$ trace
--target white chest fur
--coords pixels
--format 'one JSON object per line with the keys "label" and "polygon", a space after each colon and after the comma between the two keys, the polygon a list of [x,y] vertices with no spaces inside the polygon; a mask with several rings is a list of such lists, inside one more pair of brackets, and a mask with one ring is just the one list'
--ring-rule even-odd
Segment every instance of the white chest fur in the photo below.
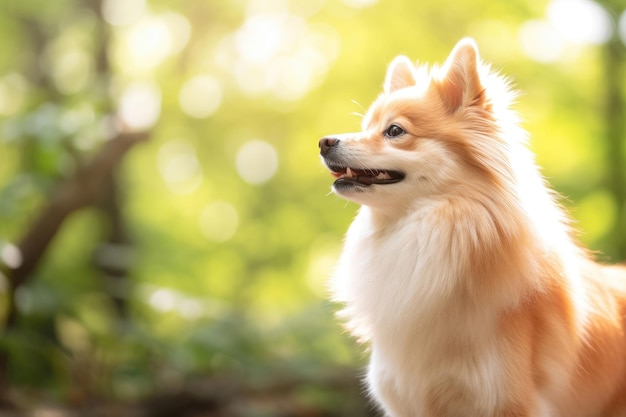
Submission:
{"label": "white chest fur", "polygon": [[332,283],[335,299],[346,304],[344,314],[353,333],[372,344],[372,352],[368,380],[373,395],[397,416],[426,415],[427,399],[438,391],[454,393],[461,390],[472,393],[471,404],[464,402],[462,394],[449,401],[460,401],[459,408],[474,407],[477,411],[493,409],[501,396],[498,384],[502,359],[494,347],[495,312],[479,308],[468,302],[463,286],[462,265],[469,260],[453,256],[450,247],[450,231],[428,217],[433,215],[433,206],[426,205],[403,221],[376,228],[369,209],[362,209],[349,230],[340,264]]}
{"label": "white chest fur", "polygon": [[431,213],[430,207],[426,206],[401,221],[376,228],[371,212],[363,207],[349,229],[340,263],[331,284],[335,300],[346,304],[347,319],[360,321],[351,325],[356,333],[369,339],[371,331],[391,330],[392,324],[402,320],[412,320],[432,314],[441,307],[442,301],[450,297],[456,289],[459,277],[459,264],[465,260],[446,258],[446,254],[450,252],[447,232],[442,228],[434,228],[427,218]]}

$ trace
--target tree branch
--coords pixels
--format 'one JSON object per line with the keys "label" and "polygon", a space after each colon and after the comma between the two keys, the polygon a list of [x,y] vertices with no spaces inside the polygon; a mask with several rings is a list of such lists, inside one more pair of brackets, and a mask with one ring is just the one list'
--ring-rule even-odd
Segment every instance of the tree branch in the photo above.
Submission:
{"label": "tree branch", "polygon": [[12,289],[16,289],[26,281],[39,262],[53,238],[68,215],[77,210],[98,203],[100,196],[115,168],[129,149],[137,143],[146,140],[149,135],[145,132],[125,132],[104,144],[96,156],[88,163],[82,167],[70,178],[62,184],[49,203],[42,211],[19,243],[18,248],[21,253],[21,264],[15,268],[7,271],[7,276],[11,285]]}

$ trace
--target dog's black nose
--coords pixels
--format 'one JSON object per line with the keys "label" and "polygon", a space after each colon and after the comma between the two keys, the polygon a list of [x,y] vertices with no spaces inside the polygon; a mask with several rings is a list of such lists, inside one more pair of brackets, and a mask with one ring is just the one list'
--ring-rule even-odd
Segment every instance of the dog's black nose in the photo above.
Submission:
{"label": "dog's black nose", "polygon": [[328,153],[330,149],[336,145],[339,141],[338,139],[327,137],[323,138],[319,141],[320,152],[322,156],[324,156]]}

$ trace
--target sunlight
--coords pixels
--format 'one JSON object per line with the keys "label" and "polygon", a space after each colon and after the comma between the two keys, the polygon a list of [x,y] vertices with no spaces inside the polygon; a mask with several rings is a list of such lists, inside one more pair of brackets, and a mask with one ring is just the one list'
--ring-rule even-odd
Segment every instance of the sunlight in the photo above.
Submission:
{"label": "sunlight", "polygon": [[[590,266],[582,245],[601,260],[626,260],[626,234],[616,229],[626,216],[619,204],[619,191],[602,187],[608,173],[626,166],[626,154],[610,154],[601,138],[624,124],[626,88],[616,88],[625,78],[619,67],[626,65],[626,0],[529,0],[464,2],[355,0],[98,0],[0,1],[0,41],[0,255],[0,311],[18,325],[2,342],[11,372],[0,376],[0,398],[18,415],[65,417],[100,412],[110,415],[175,415],[360,416],[371,413],[374,399],[354,377],[365,365],[364,349],[341,329],[346,315],[333,317],[351,281],[336,279],[339,295],[330,294],[329,281],[337,276],[345,239],[355,240],[354,216],[369,211],[331,192],[333,177],[320,159],[318,141],[331,133],[359,130],[367,113],[378,112],[383,125],[406,109],[379,98],[390,60],[402,53],[418,68],[418,86],[396,96],[421,101],[428,85],[449,86],[442,69],[456,42],[466,36],[475,40],[481,61],[478,77],[474,77],[471,49],[457,49],[458,65],[487,89],[483,112],[460,133],[497,136],[494,151],[508,158],[503,181],[519,198],[504,202],[507,212],[520,211],[510,226],[529,223],[518,244],[540,239],[536,255],[549,257],[551,273],[574,277],[558,293],[571,296],[569,324],[594,319],[579,265]],[[454,132],[456,114],[441,123],[416,107],[413,112],[423,130]],[[563,222],[571,223],[582,249],[564,235]],[[569,209],[564,222],[553,207],[551,197]],[[535,164],[555,190],[544,194]],[[390,216],[407,214],[403,207],[386,211]],[[390,290],[392,316],[398,293]],[[82,186],[90,193],[76,197],[74,192]],[[541,277],[528,284],[542,290]],[[390,261],[377,253],[372,263]],[[532,258],[522,269],[537,269]],[[444,264],[460,265],[452,255]]]}
{"label": "sunlight", "polygon": [[278,167],[278,154],[273,145],[267,142],[260,140],[252,140],[240,147],[236,156],[236,165],[237,171],[242,179],[249,184],[261,184],[270,180],[274,175]]}
{"label": "sunlight", "polygon": [[17,268],[21,265],[23,260],[21,251],[18,247],[9,242],[4,242],[0,250],[0,259],[8,268],[13,269]]}
{"label": "sunlight", "polygon": [[51,40],[46,46],[43,56],[45,68],[57,90],[64,94],[74,94],[82,90],[89,85],[94,76],[95,65],[94,58],[88,46],[90,42],[89,35],[85,33],[84,28],[88,28],[89,24],[85,24],[84,27],[69,27],[55,36]]}
{"label": "sunlight", "polygon": [[319,85],[339,52],[339,37],[335,29],[326,24],[309,24],[300,16],[288,13],[276,5],[279,11],[269,11],[263,8],[255,8],[261,11],[248,17],[239,29],[222,40],[216,55],[216,61],[225,69],[231,72],[240,88],[247,94],[254,95],[269,93],[284,101],[296,101],[302,98],[313,88]]}
{"label": "sunlight", "polygon": [[267,12],[275,12],[273,13],[282,12],[287,12],[289,8],[288,0],[248,0],[245,10],[247,16],[252,16]]}
{"label": "sunlight", "polygon": [[191,117],[198,118],[206,118],[215,112],[220,106],[222,99],[222,89],[219,81],[212,77],[205,75],[200,75],[192,78],[185,82],[181,89],[179,96],[179,102],[184,113]]}
{"label": "sunlight", "polygon": [[119,28],[115,31],[116,39],[112,53],[112,58],[118,67],[130,74],[139,74],[148,73],[161,64],[172,55],[181,51],[187,44],[191,35],[191,26],[188,20],[180,14],[172,12],[166,12],[159,14],[145,14],[135,22]]}
{"label": "sunlight", "polygon": [[54,83],[58,90],[65,94],[70,94],[77,93],[85,87],[93,74],[91,57],[84,51],[77,48],[72,49],[66,49],[55,54],[50,71]]}
{"label": "sunlight", "polygon": [[153,126],[159,119],[161,110],[161,94],[160,90],[156,84],[147,82],[136,82],[128,86],[123,92],[119,100],[119,116],[126,126],[134,130],[146,130]]}
{"label": "sunlight", "polygon": [[306,22],[300,17],[284,13],[279,14],[269,13],[264,13],[259,15],[253,16],[247,19],[239,30],[235,33],[235,46],[237,51],[244,61],[251,64],[267,64],[283,51],[292,49],[296,41],[302,34],[306,27]]}
{"label": "sunlight", "polygon": [[185,319],[190,320],[196,320],[204,316],[204,308],[202,302],[194,299],[188,298],[182,298],[178,304],[178,311],[181,316]]}
{"label": "sunlight", "polygon": [[611,17],[605,9],[593,0],[551,0],[546,10],[546,20],[528,20],[521,27],[519,31],[519,42],[524,53],[529,57],[539,62],[553,62],[563,59],[568,48],[590,45],[598,45],[607,42],[613,34],[613,23]]}
{"label": "sunlight", "polygon": [[103,0],[101,8],[102,16],[106,22],[114,26],[124,26],[135,22],[146,12],[146,0]]}
{"label": "sunlight", "polygon": [[164,288],[160,288],[155,291],[150,295],[149,300],[149,304],[156,310],[163,312],[169,312],[175,308],[176,300],[176,296],[175,292]]}
{"label": "sunlight", "polygon": [[342,0],[343,3],[351,7],[356,8],[360,8],[374,5],[379,1],[377,0]]}
{"label": "sunlight", "polygon": [[171,140],[161,146],[157,155],[157,159],[159,171],[162,177],[171,191],[178,194],[188,194],[198,189],[203,181],[202,169],[197,157],[195,149],[189,142],[182,140]]}
{"label": "sunlight", "polygon": [[276,96],[287,101],[294,101],[303,97],[309,90],[312,83],[313,74],[312,69],[305,61],[296,57],[283,57],[274,61],[268,68],[266,80],[269,88],[275,92]]}
{"label": "sunlight", "polygon": [[213,201],[204,207],[201,212],[199,220],[200,228],[206,238],[213,241],[222,242],[229,240],[236,233],[239,222],[239,217],[237,211],[233,205],[224,201]]}
{"label": "sunlight", "polygon": [[208,316],[213,317],[219,317],[228,308],[226,304],[214,299],[200,298],[190,296],[185,293],[172,288],[160,287],[149,284],[141,284],[138,288],[142,298],[156,311],[163,313],[168,313],[173,312],[177,314],[182,318],[189,321],[194,321]]}
{"label": "sunlight", "polygon": [[180,52],[188,43],[192,32],[191,24],[187,18],[181,14],[174,12],[165,12],[157,16],[163,23],[168,30],[171,43],[170,48],[172,53]]}
{"label": "sunlight", "polygon": [[261,66],[247,64],[238,60],[233,66],[233,74],[238,85],[245,93],[252,95],[260,94],[268,90],[266,79],[265,69]]}
{"label": "sunlight", "polygon": [[132,66],[141,69],[151,69],[160,64],[163,60],[169,56],[172,50],[173,42],[167,26],[162,20],[156,17],[151,17],[143,19],[132,27],[126,37],[128,51],[132,61]]}
{"label": "sunlight", "polygon": [[542,20],[528,20],[521,27],[519,33],[519,39],[523,52],[532,59],[539,62],[553,62],[560,59],[564,49],[564,43],[559,35],[555,30],[553,26],[546,21]]}
{"label": "sunlight", "polygon": [[320,71],[326,71],[328,66],[339,56],[340,48],[340,36],[336,29],[328,24],[319,23],[309,25],[309,30],[301,41],[300,46],[297,52],[307,51],[306,54],[310,54],[313,50],[318,58],[323,58],[323,68],[319,68]]}
{"label": "sunlight", "polygon": [[596,2],[592,0],[553,0],[548,4],[547,15],[549,21],[560,35],[566,40],[573,43],[585,45],[590,44],[595,45],[605,43],[611,38],[613,30],[613,24],[610,16],[605,9]]}

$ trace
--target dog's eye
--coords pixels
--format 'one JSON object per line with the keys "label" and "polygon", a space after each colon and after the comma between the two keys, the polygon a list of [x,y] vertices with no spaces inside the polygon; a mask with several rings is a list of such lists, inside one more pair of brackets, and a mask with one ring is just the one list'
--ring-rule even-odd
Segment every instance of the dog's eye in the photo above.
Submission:
{"label": "dog's eye", "polygon": [[404,129],[396,124],[391,124],[384,133],[386,137],[393,138],[400,136],[405,133]]}

